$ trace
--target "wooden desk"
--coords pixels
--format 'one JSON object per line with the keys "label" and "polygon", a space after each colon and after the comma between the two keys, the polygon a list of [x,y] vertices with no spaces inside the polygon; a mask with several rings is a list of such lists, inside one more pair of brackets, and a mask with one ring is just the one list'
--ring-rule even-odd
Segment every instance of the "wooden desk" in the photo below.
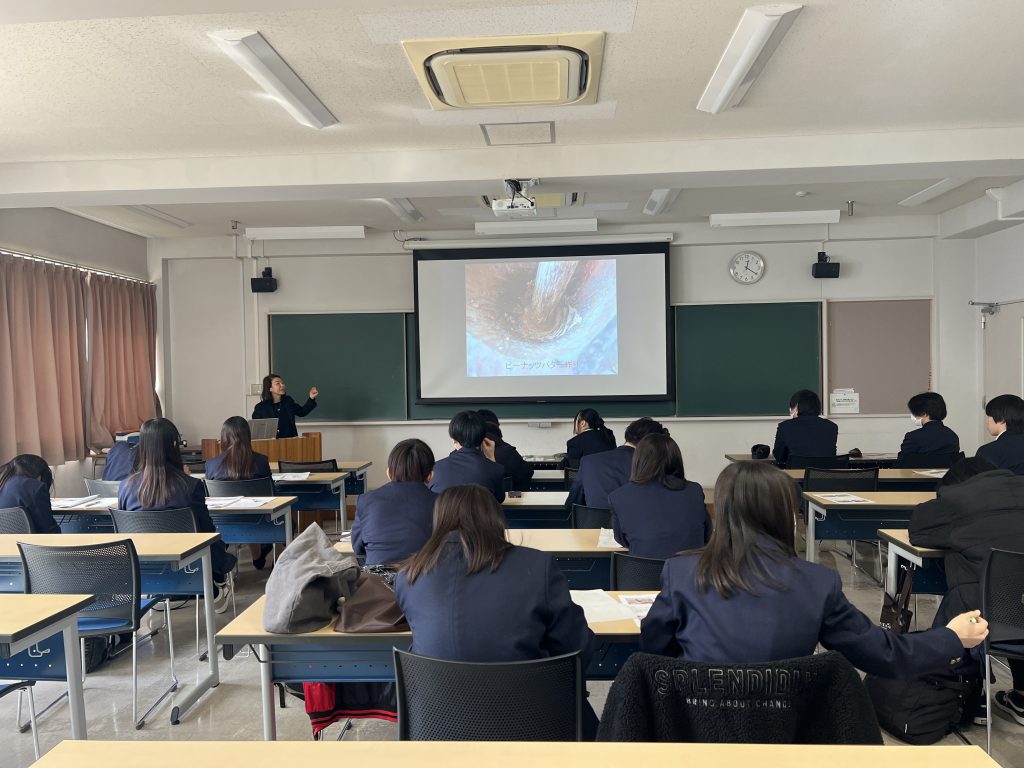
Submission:
{"label": "wooden desk", "polygon": [[509,528],[567,528],[571,526],[571,516],[564,506],[569,492],[564,489],[544,491],[523,491],[516,498],[506,493],[503,508]]}
{"label": "wooden desk", "polygon": [[[898,455],[894,453],[865,453],[860,457],[851,457],[849,461],[851,465],[877,465],[882,467],[895,461]],[[752,459],[749,451],[744,453],[728,453],[724,455],[729,462],[746,461],[774,461],[774,457],[770,456],[765,459]]]}
{"label": "wooden desk", "polygon": [[[260,669],[264,740],[276,739],[276,703],[272,686],[278,682],[320,682],[393,681],[393,648],[405,650],[411,647],[411,632],[351,634],[335,632],[333,619],[326,627],[307,633],[287,635],[269,633],[263,629],[263,614],[266,598],[263,596],[217,633],[217,641],[222,645],[225,659],[231,660],[239,646],[253,645]],[[592,679],[612,679],[623,661],[635,648],[639,635],[639,627],[632,619],[594,623],[591,627],[601,644],[593,652],[593,659],[587,669],[587,676]],[[613,597],[634,592],[610,592]],[[625,652],[614,653],[613,647]]]}
{"label": "wooden desk", "polygon": [[718,768],[822,768],[1000,768],[979,746],[923,746],[910,748],[886,746],[664,743],[478,742],[404,742],[394,741],[296,742],[268,743],[236,741],[165,742],[161,741],[103,742],[67,742],[58,745],[35,764],[37,768],[108,768],[112,765],[142,765],[148,768],[221,768],[232,765],[300,765],[309,768],[335,768],[340,765],[360,765],[378,768],[479,768],[521,768],[525,766],[572,768],[609,768],[632,765],[657,766],[714,766]]}
{"label": "wooden desk", "polygon": [[[926,470],[904,469],[879,469],[878,481],[879,491],[931,491],[935,489],[939,481],[938,477],[922,474]],[[784,472],[799,483],[803,480],[805,469],[785,469]]]}
{"label": "wooden desk", "polygon": [[529,464],[536,470],[551,470],[562,469],[565,454],[553,455],[524,455],[523,458],[525,462]]}
{"label": "wooden desk", "polygon": [[[216,620],[214,609],[212,570],[210,546],[221,537],[218,533],[189,533],[115,534],[0,534],[0,592],[23,592],[23,580],[18,542],[51,546],[75,546],[101,544],[132,539],[141,563],[161,563],[178,572],[195,562],[200,561],[208,648],[214,649]],[[171,711],[171,723],[176,724],[182,714],[191,708],[205,692],[219,684],[219,671],[216,651],[208,655],[208,673],[187,695],[178,697]],[[142,576],[143,592],[157,594],[167,593],[157,574],[149,577],[144,569]]]}
{"label": "wooden desk", "polygon": [[827,498],[823,494],[803,492],[802,496],[808,503],[807,525],[806,560],[813,562],[817,560],[817,540],[876,540],[878,528],[905,528],[909,525],[910,515],[918,505],[935,498],[935,492],[859,492],[851,494],[866,499],[871,503],[849,504],[838,503]]}
{"label": "wooden desk", "polygon": [[891,595],[895,595],[900,560],[904,560],[923,570],[923,575],[920,579],[915,571],[914,594],[935,594],[944,595],[946,591],[945,572],[940,568],[934,567],[945,558],[945,550],[915,546],[909,542],[909,531],[905,529],[878,529],[878,538],[888,543],[888,560],[885,584],[886,591]]}
{"label": "wooden desk", "polygon": [[[260,439],[251,441],[253,451],[266,455],[270,461],[275,462],[280,460],[289,461],[320,461],[322,456],[322,436],[320,432],[307,432],[299,436],[290,438]],[[202,457],[204,461],[222,453],[219,439],[213,438],[201,440]]]}
{"label": "wooden desk", "polygon": [[[55,634],[62,633],[67,674],[72,739],[87,739],[87,732],[81,671],[81,660],[77,621],[78,612],[96,600],[93,595],[0,594],[0,659],[8,659]],[[31,675],[18,668],[11,671],[11,677],[17,679],[33,679]]]}
{"label": "wooden desk", "polygon": [[[511,543],[536,549],[558,556],[572,557],[583,555],[599,555],[610,557],[611,552],[626,552],[625,548],[598,547],[599,529],[576,529],[560,528],[558,529],[507,529],[507,536]],[[335,544],[335,549],[342,553],[349,554],[353,553],[351,541],[343,541]]]}

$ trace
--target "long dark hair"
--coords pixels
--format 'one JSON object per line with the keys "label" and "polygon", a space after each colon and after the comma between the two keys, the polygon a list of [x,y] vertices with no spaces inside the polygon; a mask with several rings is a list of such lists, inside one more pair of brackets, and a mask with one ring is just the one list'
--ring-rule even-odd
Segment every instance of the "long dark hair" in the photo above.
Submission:
{"label": "long dark hair", "polygon": [[42,457],[32,454],[21,454],[0,467],[0,488],[2,488],[11,477],[18,476],[27,477],[39,481],[50,490],[53,485],[53,476],[50,468]]}
{"label": "long dark hair", "polygon": [[163,418],[156,418],[145,421],[140,429],[137,451],[137,469],[128,480],[139,483],[136,490],[139,501],[143,508],[156,508],[164,505],[176,491],[185,487],[187,480],[180,451],[178,430],[172,422]]}
{"label": "long dark hair", "polygon": [[277,373],[270,373],[262,379],[261,401],[267,401],[272,400],[271,387],[273,380],[281,378]]}
{"label": "long dark hair", "polygon": [[435,503],[433,517],[433,533],[424,546],[401,566],[410,585],[421,575],[437,567],[449,534],[457,531],[467,565],[466,575],[477,573],[487,567],[493,572],[498,568],[506,551],[512,546],[507,540],[505,517],[494,496],[490,491],[478,485],[461,485],[448,488],[441,493]]}
{"label": "long dark hair", "polygon": [[574,420],[574,427],[581,421],[586,422],[590,429],[597,431],[611,447],[615,448],[615,440],[613,432],[606,426],[602,418],[594,408],[584,408],[577,413]]}
{"label": "long dark hair", "polygon": [[782,585],[770,576],[776,565],[791,565],[796,556],[793,527],[798,506],[795,483],[783,472],[763,462],[741,461],[726,466],[716,481],[714,498],[715,524],[709,541],[701,553],[696,570],[697,585],[703,591],[713,588],[726,600],[740,590],[756,595],[758,583],[773,589],[781,589]]}
{"label": "long dark hair", "polygon": [[222,426],[219,442],[224,457],[221,465],[223,472],[224,479],[231,480],[243,480],[251,478],[254,471],[254,456],[251,444],[251,432],[247,420],[239,416],[234,416],[227,419]]}
{"label": "long dark hair", "polygon": [[682,454],[677,444],[669,435],[656,433],[648,435],[639,441],[635,448],[632,460],[630,480],[637,483],[646,483],[657,479],[665,486],[672,489],[678,489],[686,485]]}

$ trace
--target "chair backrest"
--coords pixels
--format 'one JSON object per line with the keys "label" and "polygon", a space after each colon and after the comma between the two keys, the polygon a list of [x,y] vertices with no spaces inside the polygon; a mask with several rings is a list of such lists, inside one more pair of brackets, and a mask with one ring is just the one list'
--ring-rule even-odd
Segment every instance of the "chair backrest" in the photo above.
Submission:
{"label": "chair backrest", "polygon": [[659,591],[661,587],[660,576],[666,561],[659,559],[639,557],[613,552],[611,556],[611,577],[610,581],[612,590],[642,590]]}
{"label": "chair backrest", "polygon": [[328,459],[330,460],[312,461],[305,462],[297,461],[278,461],[279,471],[283,473],[288,472],[334,472],[338,471],[337,459]]}
{"label": "chair backrest", "polygon": [[247,480],[214,480],[206,479],[205,482],[209,496],[214,497],[253,496],[262,497],[275,495],[273,480],[269,478],[258,478]]}
{"label": "chair backrest", "polygon": [[139,510],[131,511],[119,509],[109,509],[115,532],[120,533],[193,533],[198,532],[194,511],[190,508],[179,508],[167,510]]}
{"label": "chair backrest", "polygon": [[25,509],[21,507],[13,507],[9,508],[0,508],[0,534],[28,534],[32,533],[31,521]]}
{"label": "chair backrest", "polygon": [[140,568],[136,550],[131,538],[94,545],[64,546],[37,545],[18,542],[23,568],[25,594],[93,594],[96,602],[81,611],[82,616],[118,619],[130,622],[132,632],[139,627]]}
{"label": "chair backrest", "polygon": [[987,651],[990,643],[1010,640],[1015,641],[1024,641],[1024,552],[1019,552],[993,548],[987,556],[982,571],[982,614],[989,624],[989,634],[985,642]]}
{"label": "chair backrest", "polygon": [[879,470],[877,467],[852,469],[825,469],[808,467],[804,469],[803,490],[810,492],[837,491],[844,492],[872,492],[877,490]]}
{"label": "chair backrest", "polygon": [[206,462],[202,460],[197,461],[188,461],[184,462],[184,466],[188,471],[190,473],[194,475],[199,474],[205,474],[206,468]]}
{"label": "chair backrest", "polygon": [[117,497],[119,494],[120,481],[114,480],[105,480],[89,478],[84,478],[87,491],[89,495],[97,495],[104,498]]}
{"label": "chair backrest", "polygon": [[470,663],[439,660],[394,649],[397,690],[399,740],[505,741],[579,741],[582,737],[583,682],[581,652],[537,660],[502,663]]}
{"label": "chair backrest", "polygon": [[825,469],[837,469],[848,468],[850,464],[848,455],[840,455],[842,456],[826,457],[790,456],[786,464],[787,468],[794,469],[802,469],[810,467]]}
{"label": "chair backrest", "polygon": [[514,478],[511,476],[504,476],[502,479],[502,490],[506,492],[514,491],[516,490],[515,485]]}
{"label": "chair backrest", "polygon": [[563,470],[564,474],[564,482],[567,489],[571,487],[577,476],[579,470],[576,468],[565,467]]}
{"label": "chair backrest", "polygon": [[893,465],[894,468],[916,469],[949,468],[957,461],[965,457],[963,452],[958,453],[942,454],[905,454],[897,458]]}
{"label": "chair backrest", "polygon": [[571,527],[577,529],[612,528],[612,514],[610,509],[591,507],[573,503]]}

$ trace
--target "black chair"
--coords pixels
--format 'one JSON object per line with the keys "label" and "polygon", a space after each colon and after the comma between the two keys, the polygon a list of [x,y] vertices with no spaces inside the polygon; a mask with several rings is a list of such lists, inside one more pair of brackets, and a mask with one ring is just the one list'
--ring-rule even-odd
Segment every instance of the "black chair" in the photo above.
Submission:
{"label": "black chair", "polygon": [[210,497],[225,497],[242,496],[255,497],[276,495],[272,478],[258,478],[247,480],[217,480],[205,479],[205,484]]}
{"label": "black chair", "polygon": [[966,456],[963,452],[947,454],[905,454],[898,457],[893,464],[893,468],[908,469],[931,469],[948,468]]}
{"label": "black chair", "polygon": [[84,478],[87,491],[88,494],[100,496],[102,498],[118,497],[119,491],[120,481],[92,479],[93,478]]}
{"label": "black chair", "polygon": [[199,461],[187,461],[183,462],[184,466],[190,474],[196,475],[199,474],[205,474],[206,468],[206,462],[201,460]]}
{"label": "black chair", "polygon": [[471,663],[440,660],[394,649],[394,663],[396,678],[399,740],[490,741],[580,741],[582,737],[582,710],[584,693],[581,652],[537,660],[502,663]]}
{"label": "black chair", "polygon": [[563,470],[564,476],[564,483],[566,490],[570,489],[578,474],[578,468],[565,467]]}
{"label": "black chair", "polygon": [[850,464],[850,459],[849,455],[845,455],[830,457],[819,457],[797,456],[789,456],[786,467],[790,469],[803,469],[809,467],[823,469],[841,469],[848,468]]}
{"label": "black chair", "polygon": [[986,728],[987,745],[985,750],[991,755],[991,726],[993,713],[991,697],[991,659],[992,655],[1024,660],[1024,553],[992,548],[983,565],[981,581],[982,597],[982,616],[988,621],[989,633],[984,643],[985,665],[984,684],[988,717]]}
{"label": "black chair", "polygon": [[278,461],[279,472],[283,473],[292,472],[338,472],[338,466],[336,458],[327,460],[302,462],[300,461]]}
{"label": "black chair", "polygon": [[660,577],[665,561],[660,559],[638,557],[614,552],[611,555],[611,590],[635,590],[660,591],[661,587]]}
{"label": "black chair", "polygon": [[[878,467],[850,469],[828,469],[812,467],[805,467],[802,488],[807,492],[845,492],[852,493],[877,491],[879,471]],[[878,560],[878,582],[882,581],[882,556],[881,541],[876,541]],[[863,571],[857,563],[856,542],[851,541],[850,559],[853,566]]]}
{"label": "black chair", "polygon": [[[83,679],[85,675],[84,639],[88,637],[103,637],[128,632],[132,633],[132,709],[135,728],[142,729],[149,714],[179,685],[174,670],[173,632],[169,622],[167,628],[172,683],[142,716],[138,718],[138,632],[142,617],[160,601],[153,599],[141,599],[139,560],[133,542],[128,539],[95,545],[67,546],[44,546],[19,542],[26,594],[94,594],[95,602],[79,612],[78,631],[82,639]],[[169,617],[169,600],[164,600],[164,607]],[[76,670],[68,669],[67,674],[77,674]]]}
{"label": "black chair", "polygon": [[25,509],[21,507],[13,507],[9,508],[0,508],[0,534],[28,534],[32,533],[31,521]]}
{"label": "black chair", "polygon": [[571,527],[577,529],[612,528],[612,514],[610,509],[597,508],[573,503],[571,519]]}
{"label": "black chair", "polygon": [[517,490],[515,487],[514,478],[511,476],[506,476],[502,478],[502,490],[505,492],[511,492]]}

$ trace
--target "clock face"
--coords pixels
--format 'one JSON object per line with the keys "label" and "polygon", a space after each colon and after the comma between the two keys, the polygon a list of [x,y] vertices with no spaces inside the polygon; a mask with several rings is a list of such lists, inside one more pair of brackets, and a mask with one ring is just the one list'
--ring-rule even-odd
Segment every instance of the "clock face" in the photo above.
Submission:
{"label": "clock face", "polygon": [[764,258],[756,252],[740,252],[734,256],[730,263],[730,276],[739,284],[752,284],[757,282],[763,277],[766,267]]}

